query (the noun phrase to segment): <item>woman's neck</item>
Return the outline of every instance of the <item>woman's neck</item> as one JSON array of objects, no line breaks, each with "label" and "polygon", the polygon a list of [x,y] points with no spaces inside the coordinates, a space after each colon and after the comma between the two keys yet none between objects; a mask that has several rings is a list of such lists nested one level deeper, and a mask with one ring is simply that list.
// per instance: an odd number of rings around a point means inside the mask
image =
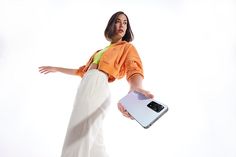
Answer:
[{"label": "woman's neck", "polygon": [[114,44],[119,42],[122,41],[122,38],[113,38],[111,42],[111,44]]}]

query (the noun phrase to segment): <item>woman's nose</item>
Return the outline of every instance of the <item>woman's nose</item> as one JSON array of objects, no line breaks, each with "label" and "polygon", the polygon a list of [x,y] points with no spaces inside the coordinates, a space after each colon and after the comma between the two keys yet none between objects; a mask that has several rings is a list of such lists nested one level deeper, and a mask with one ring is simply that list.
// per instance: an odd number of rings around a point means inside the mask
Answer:
[{"label": "woman's nose", "polygon": [[122,22],[120,25],[120,28],[124,28],[124,24]]}]

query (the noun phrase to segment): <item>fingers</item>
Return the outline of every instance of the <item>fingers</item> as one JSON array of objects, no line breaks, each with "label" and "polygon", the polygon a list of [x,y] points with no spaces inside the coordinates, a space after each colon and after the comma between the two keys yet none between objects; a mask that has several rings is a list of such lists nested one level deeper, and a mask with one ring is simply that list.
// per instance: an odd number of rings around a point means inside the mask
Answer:
[{"label": "fingers", "polygon": [[133,120],[134,118],[127,112],[122,114],[124,115],[122,116],[124,116]]},{"label": "fingers", "polygon": [[135,91],[136,91],[143,94],[145,97],[150,98],[154,98],[154,95],[149,92],[149,91],[139,88],[135,89]]},{"label": "fingers", "polygon": [[51,73],[48,71],[42,71],[39,73],[46,74]]},{"label": "fingers", "polygon": [[126,111],[122,112],[122,115],[128,118],[133,119],[135,119],[125,110]]},{"label": "fingers", "polygon": [[122,114],[124,116],[131,119],[134,119],[127,111],[120,102],[119,104],[118,102],[118,108],[119,110]]},{"label": "fingers", "polygon": [[47,70],[43,68],[39,68],[39,72],[42,73],[46,74],[47,72]]},{"label": "fingers", "polygon": [[39,70],[40,73],[45,74],[49,73],[48,69],[44,67],[40,67]]},{"label": "fingers", "polygon": [[47,74],[51,72],[53,72],[53,68],[49,66],[42,66],[40,67],[39,68],[39,72],[43,74]]},{"label": "fingers", "polygon": [[124,111],[124,107],[120,104],[122,103],[118,103],[118,108],[120,112],[123,112]]},{"label": "fingers", "polygon": [[153,97],[154,99],[154,95],[152,94],[148,91],[145,95],[147,97],[152,99]]}]

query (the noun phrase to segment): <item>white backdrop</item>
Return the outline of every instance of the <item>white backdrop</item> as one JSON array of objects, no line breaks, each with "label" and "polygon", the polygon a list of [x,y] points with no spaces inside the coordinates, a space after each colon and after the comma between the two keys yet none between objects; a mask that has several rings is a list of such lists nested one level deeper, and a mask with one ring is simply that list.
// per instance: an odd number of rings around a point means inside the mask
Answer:
[{"label": "white backdrop", "polygon": [[104,29],[111,15],[120,10],[126,12],[129,17],[135,37],[133,43],[142,57],[145,71],[144,87],[155,95],[155,98],[169,106],[169,111],[149,129],[144,129],[134,121],[125,118],[117,111],[116,102],[127,93],[129,87],[125,79],[110,84],[112,95],[112,103],[105,121],[105,138],[108,151],[111,157],[129,156],[138,157],[146,156],[151,157],[236,157],[236,151],[236,28],[236,2],[232,0],[197,0],[193,1],[175,0],[146,0],[114,1],[102,0],[98,1],[52,0],[1,0],[0,5],[0,143],[0,157],[53,157],[60,156],[61,150],[77,88],[81,79],[79,77],[60,74],[53,74],[43,75],[38,73],[38,67],[44,65],[60,66],[71,68],[76,68],[84,64],[92,53],[98,49],[105,47],[108,43],[103,36]]}]

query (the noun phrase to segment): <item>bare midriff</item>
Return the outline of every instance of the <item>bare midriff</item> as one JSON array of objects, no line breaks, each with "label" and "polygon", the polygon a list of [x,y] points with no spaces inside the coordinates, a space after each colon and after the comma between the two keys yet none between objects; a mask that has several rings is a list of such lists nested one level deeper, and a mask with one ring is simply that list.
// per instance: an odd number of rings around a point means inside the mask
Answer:
[{"label": "bare midriff", "polygon": [[88,69],[88,70],[97,69],[98,69],[98,65],[94,63],[91,63]]},{"label": "bare midriff", "polygon": [[[98,64],[92,63],[91,63],[88,69],[88,70],[97,69],[98,69]],[[101,70],[98,70],[104,73],[108,76],[109,76],[107,73]]]}]

